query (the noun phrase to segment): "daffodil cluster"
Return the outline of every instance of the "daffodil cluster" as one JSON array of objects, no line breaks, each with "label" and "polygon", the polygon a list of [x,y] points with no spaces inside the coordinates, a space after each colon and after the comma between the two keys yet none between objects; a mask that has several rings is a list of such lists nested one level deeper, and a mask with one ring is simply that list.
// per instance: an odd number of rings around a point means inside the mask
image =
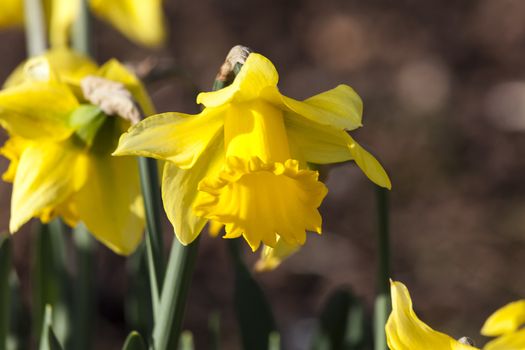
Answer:
[{"label": "daffodil cluster", "polygon": [[3,175],[3,180],[13,183],[11,206],[10,232],[14,233],[32,217],[37,217],[46,222],[58,216],[73,227],[81,220],[97,239],[119,254],[131,254],[140,242],[144,224],[143,206],[139,183],[136,158],[128,157],[111,157],[112,153],[122,132],[128,128],[130,123],[118,117],[106,115],[100,108],[89,103],[82,94],[80,81],[87,76],[97,76],[124,84],[147,113],[153,113],[152,105],[139,81],[116,60],[112,60],[100,67],[85,57],[74,54],[67,50],[55,50],[29,61],[15,71],[7,81],[5,89],[0,92],[0,124],[8,131],[9,139],[1,149],[0,153],[10,160],[9,168]]},{"label": "daffodil cluster", "polygon": [[[410,295],[406,286],[399,282],[391,282],[392,311],[386,326],[387,339],[390,350],[480,350],[475,347],[457,340],[447,335],[434,330],[420,320],[414,312]],[[481,331],[483,335],[497,337],[486,344],[482,349],[487,350],[525,350],[525,330],[520,328],[525,322],[525,301],[521,300],[507,305],[497,311],[488,318]]]},{"label": "daffodil cluster", "polygon": [[179,240],[184,244],[192,242],[199,234],[207,222],[211,221],[215,227],[225,226],[225,238],[243,237],[254,251],[263,243],[270,248],[282,246],[280,251],[291,252],[306,241],[306,231],[321,233],[321,216],[318,209],[327,192],[325,185],[319,181],[317,171],[310,169],[310,163],[325,164],[353,160],[372,181],[381,186],[391,188],[389,178],[377,160],[360,146],[346,131],[361,127],[362,101],[353,89],[345,85],[340,85],[331,90],[300,101],[282,95],[277,88],[278,74],[272,63],[261,54],[251,53],[232,84],[218,91],[198,94],[197,102],[205,107],[200,114],[167,113],[151,116],[133,127],[121,137],[115,155],[138,155],[165,160],[162,183],[162,193],[165,210]]},{"label": "daffodil cluster", "polygon": [[[89,4],[93,13],[111,24],[131,40],[143,45],[154,47],[162,45],[165,40],[165,21],[162,9],[162,0],[90,0]],[[66,47],[68,40],[71,25],[77,17],[81,0],[43,0],[49,31],[50,42],[53,47]],[[24,23],[24,0],[1,0],[0,5],[0,28],[4,27],[19,26]]]}]

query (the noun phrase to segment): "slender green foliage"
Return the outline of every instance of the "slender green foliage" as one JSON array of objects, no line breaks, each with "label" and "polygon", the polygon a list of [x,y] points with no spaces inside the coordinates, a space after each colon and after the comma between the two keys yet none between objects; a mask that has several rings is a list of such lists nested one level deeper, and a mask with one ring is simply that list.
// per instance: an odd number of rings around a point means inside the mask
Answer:
[{"label": "slender green foliage", "polygon": [[390,288],[389,284],[390,272],[389,222],[388,196],[388,192],[385,188],[377,187],[376,186],[378,231],[378,274],[377,281],[378,295],[376,299],[374,313],[374,346],[375,350],[388,350],[386,342],[385,325],[391,310],[390,299]]},{"label": "slender green foliage", "polygon": [[40,339],[39,346],[39,350],[62,350],[62,347],[55,334],[52,327],[52,321],[53,317],[52,312],[52,308],[50,305],[46,305],[45,310]]},{"label": "slender green foliage", "polygon": [[154,320],[156,320],[158,311],[165,270],[165,265],[163,249],[163,241],[162,228],[160,219],[161,207],[161,201],[159,179],[157,164],[156,160],[140,157],[139,160],[139,165],[142,193],[144,201],[146,216],[146,250],[151,292],[153,315]]},{"label": "slender green foliage", "polygon": [[41,0],[24,0],[25,22],[24,20],[25,25],[26,41],[27,56],[32,57],[39,55],[45,52],[47,46],[45,21],[43,9],[43,4]]},{"label": "slender green foliage", "polygon": [[219,312],[215,311],[209,315],[208,322],[208,326],[210,338],[210,350],[219,350],[220,348],[220,316]]},{"label": "slender green foliage", "polygon": [[229,239],[228,244],[234,267],[235,278],[234,297],[235,310],[240,330],[242,343],[244,349],[257,350],[267,350],[269,345],[269,337],[272,332],[276,330],[274,318],[271,307],[258,283],[253,277],[241,258],[239,252],[238,241]]},{"label": "slender green foliage", "polygon": [[175,349],[179,341],[187,296],[197,255],[199,240],[197,239],[187,246],[183,246],[177,239],[174,239],[171,250],[171,254],[167,265],[166,276],[159,305],[159,313],[154,327],[152,344],[149,350],[162,350]]},{"label": "slender green foliage", "polygon": [[135,331],[132,331],[128,336],[123,346],[122,350],[145,350],[147,349],[145,343],[143,339],[139,333]]},{"label": "slender green foliage", "polygon": [[11,259],[12,259],[10,238],[0,233],[0,350],[5,350],[7,345],[7,338],[9,330],[9,319],[10,303],[9,277],[11,269]]}]

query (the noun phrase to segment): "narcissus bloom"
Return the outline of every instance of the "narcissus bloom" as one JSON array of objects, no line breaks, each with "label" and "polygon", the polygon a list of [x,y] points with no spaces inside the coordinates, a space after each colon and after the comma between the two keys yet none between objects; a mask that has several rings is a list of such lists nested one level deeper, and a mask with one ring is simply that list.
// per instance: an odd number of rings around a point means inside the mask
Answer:
[{"label": "narcissus bloom", "polygon": [[152,108],[142,86],[134,76],[114,59],[99,68],[87,58],[62,50],[29,60],[23,67],[16,70],[8,81],[6,88],[0,92],[0,124],[8,131],[9,139],[0,150],[1,154],[10,160],[9,168],[3,175],[3,180],[13,183],[9,229],[13,233],[34,216],[46,222],[59,215],[72,227],[82,220],[95,237],[117,253],[126,254],[132,253],[141,240],[144,223],[143,207],[138,176],[136,159],[130,157],[116,158],[111,156],[121,133],[129,127],[129,122],[117,117],[107,116],[97,107],[87,103],[80,90],[80,79],[88,75],[92,75],[123,83],[135,96],[145,111],[152,112]]},{"label": "narcissus bloom", "polygon": [[[460,342],[447,335],[434,330],[420,320],[413,311],[411,298],[405,285],[399,282],[391,282],[392,311],[386,326],[387,342],[391,350],[475,350],[479,348]],[[525,300],[520,302],[512,303],[495,312],[486,322],[482,330],[483,335],[500,337],[487,343],[482,349],[487,350],[525,350],[525,330],[517,330],[525,322]]]},{"label": "narcissus bloom", "polygon": [[[165,21],[162,8],[162,0],[90,0],[90,7],[94,14],[111,24],[131,40],[143,45],[154,47],[162,45],[165,40]],[[50,39],[52,47],[63,47],[67,45],[71,25],[76,19],[80,4],[80,0],[43,0],[50,31]],[[23,6],[24,0],[1,0],[0,5],[0,27],[19,26],[24,22]]]},{"label": "narcissus bloom", "polygon": [[323,164],[354,160],[369,178],[379,185],[390,188],[390,182],[379,162],[353,140],[345,130],[352,130],[361,126],[362,103],[358,95],[348,86],[342,85],[303,101],[298,101],[282,95],[277,88],[278,75],[272,63],[262,55],[251,53],[231,85],[218,91],[198,94],[197,101],[206,107],[200,114],[165,113],[146,118],[121,137],[116,155],[140,155],[166,160],[163,176],[162,189],[165,210],[175,229],[176,235],[183,244],[188,244],[196,238],[208,220],[225,225],[225,238],[244,237],[252,249],[256,250],[262,242],[269,247],[275,247],[279,238],[296,247],[302,245],[306,238],[306,231],[321,233],[321,218],[318,209],[328,190],[318,179],[318,172],[309,169],[308,163]]}]

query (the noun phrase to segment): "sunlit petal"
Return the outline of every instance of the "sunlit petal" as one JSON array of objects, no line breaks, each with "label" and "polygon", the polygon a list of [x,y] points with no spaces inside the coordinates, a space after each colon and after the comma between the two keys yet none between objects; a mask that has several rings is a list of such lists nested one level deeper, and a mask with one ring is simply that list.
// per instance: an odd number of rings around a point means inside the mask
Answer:
[{"label": "sunlit petal", "polygon": [[223,135],[219,134],[213,140],[208,148],[204,151],[191,169],[181,169],[171,162],[167,161],[164,166],[162,185],[162,193],[164,208],[167,215],[174,228],[175,233],[180,242],[184,244],[189,244],[199,235],[208,220],[205,218],[196,216],[193,211],[193,207],[197,196],[197,190],[199,182],[205,177],[214,175],[220,170],[224,161],[223,140]]},{"label": "sunlit petal", "polygon": [[507,334],[493,340],[486,344],[483,348],[483,350],[521,350],[525,349],[525,330],[523,329],[513,333]]},{"label": "sunlit petal", "polygon": [[95,14],[109,22],[130,39],[141,44],[152,47],[157,47],[163,44],[166,36],[165,29],[166,26],[162,8],[162,0],[90,0],[91,7]]},{"label": "sunlit petal", "polygon": [[481,331],[482,334],[486,336],[497,336],[513,332],[522,326],[525,322],[525,300],[520,300],[508,304],[493,313],[486,321]]},{"label": "sunlit petal", "polygon": [[199,157],[222,130],[224,119],[222,111],[218,109],[207,109],[198,115],[187,115],[180,113],[166,113],[149,117],[129,129],[129,131],[121,136],[118,147],[113,155],[136,155],[167,160],[182,168],[191,168]]},{"label": "sunlit petal", "polygon": [[108,155],[102,155],[90,154],[88,164],[88,175],[85,184],[78,192],[75,197],[79,215],[91,233],[99,240],[118,254],[129,255],[135,250],[142,238],[144,223],[143,203],[140,194],[138,174],[138,165],[136,159],[129,157],[112,157]]},{"label": "sunlit petal", "polygon": [[259,259],[255,265],[255,270],[260,272],[265,271],[270,271],[275,269],[287,258],[299,250],[300,246],[296,245],[289,245],[286,241],[279,238],[274,248],[267,246],[264,247],[262,251]]},{"label": "sunlit petal", "polygon": [[62,84],[54,83],[35,82],[16,86],[0,91],[0,124],[11,134],[20,136],[27,139],[46,139],[61,140],[70,136],[73,131],[68,125],[69,114],[79,105],[75,97],[67,86]]},{"label": "sunlit petal", "polygon": [[197,97],[197,103],[202,104],[207,107],[218,107],[231,101],[240,102],[247,101],[258,98],[262,91],[269,87],[276,87],[278,80],[278,74],[273,64],[265,57],[259,54],[251,53],[232,84],[227,87],[217,91],[200,93]]},{"label": "sunlit petal", "polygon": [[407,288],[400,282],[391,282],[392,308],[392,312],[388,320],[386,327],[387,340],[390,350],[472,350],[477,349],[471,346],[462,344],[447,335],[434,330],[420,320],[416,315],[412,307],[412,302]]},{"label": "sunlit petal", "polygon": [[10,231],[15,232],[32,217],[37,217],[43,214],[49,217],[48,208],[53,208],[61,204],[83,185],[85,178],[85,158],[81,151],[67,141],[62,143],[46,142],[32,143],[25,148],[20,158],[14,180],[11,207]]},{"label": "sunlit petal", "polygon": [[362,126],[361,122],[363,107],[361,99],[353,89],[346,85],[340,85],[335,88],[319,94],[302,101],[295,100],[283,95],[276,89],[266,89],[263,96],[270,101],[278,105],[311,121],[324,125],[329,125],[339,129],[353,130]]}]

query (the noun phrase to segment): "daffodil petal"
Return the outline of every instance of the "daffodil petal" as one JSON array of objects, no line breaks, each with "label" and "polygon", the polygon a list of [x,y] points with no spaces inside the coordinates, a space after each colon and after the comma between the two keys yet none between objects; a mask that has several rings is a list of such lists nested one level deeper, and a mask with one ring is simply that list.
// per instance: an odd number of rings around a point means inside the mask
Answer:
[{"label": "daffodil petal", "polygon": [[138,173],[138,165],[136,159],[129,157],[112,157],[108,154],[104,155],[90,154],[88,160],[88,171],[86,183],[78,192],[74,198],[78,209],[79,216],[91,233],[100,241],[115,252],[122,255],[129,255],[134,251],[142,239],[144,224],[143,202],[140,193]]},{"label": "daffodil petal", "polygon": [[225,238],[235,238],[243,236],[254,252],[262,242],[267,246],[275,247],[278,235],[292,245],[303,245],[306,238],[306,230],[321,233],[321,218],[318,209],[327,192],[326,187],[318,179],[318,173],[313,171],[299,169],[298,161],[290,159],[283,163],[266,164],[256,157],[249,160],[228,156],[225,168],[216,176],[204,178],[199,185],[199,193],[194,208],[195,214],[225,224],[226,233]]},{"label": "daffodil petal", "polygon": [[525,322],[525,300],[520,300],[508,304],[494,312],[486,321],[482,328],[481,333],[486,336],[498,336],[513,332],[520,328]]},{"label": "daffodil petal", "polygon": [[121,136],[118,147],[113,155],[135,155],[162,159],[172,162],[178,167],[186,169],[191,168],[210,143],[222,129],[224,122],[223,112],[219,109],[206,109],[198,115],[188,115],[180,113],[166,113],[149,117],[132,127]]},{"label": "daffodil petal", "polygon": [[200,181],[205,177],[210,176],[218,172],[221,168],[224,161],[224,154],[223,137],[222,133],[215,137],[210,146],[202,154],[191,169],[181,169],[171,162],[167,161],[164,166],[162,185],[162,193],[164,208],[167,215],[174,228],[175,233],[180,242],[185,245],[191,243],[200,233],[208,220],[204,218],[196,216],[192,209],[197,196],[197,188]]},{"label": "daffodil petal", "polygon": [[50,43],[52,47],[67,47],[69,40],[70,27],[76,18],[79,10],[80,4],[80,0],[51,0],[51,7],[49,24],[50,38]]},{"label": "daffodil petal", "polygon": [[259,54],[251,53],[246,60],[239,73],[231,85],[217,91],[200,93],[197,97],[197,103],[202,104],[207,107],[215,107],[223,105],[233,100],[240,102],[246,101],[257,98],[263,90],[269,87],[276,87],[278,82],[278,74],[272,62],[265,57]]},{"label": "daffodil petal", "polygon": [[293,113],[286,113],[284,120],[291,150],[294,155],[298,154],[298,158],[307,162],[318,164],[329,164],[347,161],[354,159],[349,147],[352,142],[352,140],[344,130],[337,129],[330,126],[319,124],[311,121]]},{"label": "daffodil petal", "polygon": [[293,113],[287,113],[285,116],[285,123],[291,149],[293,155],[297,154],[300,159],[307,162],[318,164],[327,164],[341,162],[349,160],[354,160],[366,176],[373,182],[382,187],[391,189],[391,182],[386,172],[379,162],[368,152],[355,141],[346,131],[337,129],[330,126],[323,125],[312,122]]},{"label": "daffodil petal", "polygon": [[323,125],[329,125],[338,129],[353,130],[362,126],[361,122],[363,107],[362,100],[352,88],[346,85],[340,85],[335,88],[311,97],[303,101],[299,101],[282,95],[277,89],[266,89],[263,94],[266,99],[275,104],[280,105],[285,109],[302,116],[307,119]]},{"label": "daffodil petal", "polygon": [[8,139],[5,143],[0,150],[0,154],[6,158],[10,160],[9,166],[5,173],[2,175],[2,179],[7,182],[13,182],[15,177],[18,166],[19,160],[24,150],[30,143],[19,137],[14,136]]},{"label": "daffodil petal", "polygon": [[440,350],[473,350],[477,348],[471,346],[462,344],[445,334],[436,331],[432,329],[418,318],[414,312],[411,299],[407,288],[400,282],[391,282],[392,308],[392,312],[385,327],[386,331],[388,345],[391,350],[427,350],[431,349]]},{"label": "daffodil petal", "polygon": [[15,232],[32,217],[40,216],[47,210],[51,210],[62,203],[73,194],[76,190],[82,186],[85,179],[85,160],[80,150],[67,141],[62,143],[46,142],[32,143],[26,147],[21,155],[14,180],[11,207],[10,231]]},{"label": "daffodil petal", "polygon": [[155,109],[145,88],[137,77],[118,61],[115,59],[111,59],[103,65],[100,68],[95,74],[106,79],[122,83],[128,91],[130,91],[144,112],[145,116],[149,116],[155,113]]},{"label": "daffodil petal", "polygon": [[20,26],[24,24],[23,0],[2,0],[2,8],[0,12],[0,28],[15,26]]},{"label": "daffodil petal", "polygon": [[525,329],[522,329],[513,333],[507,334],[493,340],[486,344],[483,348],[483,350],[521,350],[525,349]]},{"label": "daffodil petal", "polygon": [[212,221],[208,221],[208,229],[210,236],[215,237],[217,237],[223,229],[224,225],[221,223],[211,220]]},{"label": "daffodil petal", "polygon": [[25,82],[44,81],[52,80],[66,83],[75,90],[75,94],[80,94],[80,80],[86,76],[94,74],[98,69],[96,63],[86,56],[77,53],[67,48],[58,48],[47,51],[44,55],[32,58],[21,64],[10,74],[3,87],[10,87],[18,85]]},{"label": "daffodil petal", "polygon": [[71,135],[73,131],[68,125],[69,114],[79,105],[77,100],[67,86],[63,84],[36,82],[15,86],[0,92],[0,123],[10,134],[19,136],[28,139],[46,139],[61,140],[66,138]]},{"label": "daffodil petal", "polygon": [[301,247],[297,245],[292,245],[288,243],[282,239],[278,239],[278,240],[274,248],[267,246],[264,247],[262,251],[259,259],[255,265],[255,270],[259,272],[275,270],[283,261],[296,252]]},{"label": "daffodil petal", "polygon": [[157,47],[162,45],[165,41],[166,36],[165,27],[165,19],[163,15],[162,0],[91,0],[90,4],[94,13],[110,23],[114,26],[128,38],[140,44],[152,47]]},{"label": "daffodil petal", "polygon": [[369,179],[376,184],[382,187],[386,188],[391,189],[391,182],[386,172],[382,166],[377,160],[377,159],[362,147],[354,140],[350,137],[351,142],[348,146],[352,155],[352,158]]}]

